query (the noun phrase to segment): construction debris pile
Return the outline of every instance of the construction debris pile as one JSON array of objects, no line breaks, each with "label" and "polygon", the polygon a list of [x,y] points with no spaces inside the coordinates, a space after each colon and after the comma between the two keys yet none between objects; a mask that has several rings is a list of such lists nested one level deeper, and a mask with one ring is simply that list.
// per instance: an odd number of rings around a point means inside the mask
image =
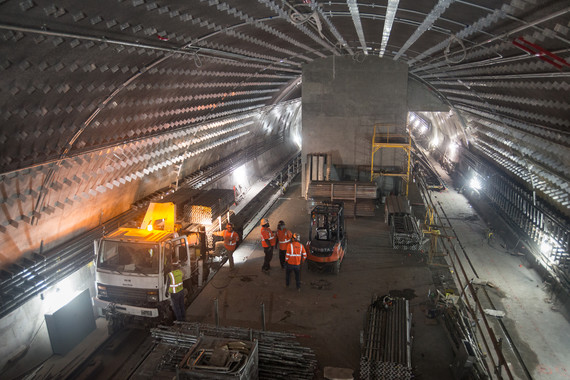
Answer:
[{"label": "construction debris pile", "polygon": [[385,296],[375,298],[368,309],[364,326],[362,346],[362,352],[360,360],[360,379],[366,380],[379,379],[397,379],[404,380],[412,378],[411,355],[411,314],[409,310],[409,301],[405,299]]},{"label": "construction debris pile", "polygon": [[[196,323],[176,323],[172,326],[161,326],[150,331],[157,344],[145,361],[146,363],[140,366],[136,374],[136,379],[154,379],[167,378],[171,379],[178,369],[180,375],[180,363],[199,363],[199,348],[195,347],[196,343],[205,337],[229,340],[237,344],[257,344],[257,377],[240,377],[251,368],[243,365],[243,371],[232,375],[234,379],[313,379],[317,368],[316,358],[311,349],[301,346],[298,342],[294,334],[255,330],[235,327],[218,327]],[[221,366],[218,372],[210,372],[212,377],[192,377],[199,378],[224,379],[223,375],[231,375],[225,372],[225,366]],[[246,361],[244,356],[240,362]]]}]

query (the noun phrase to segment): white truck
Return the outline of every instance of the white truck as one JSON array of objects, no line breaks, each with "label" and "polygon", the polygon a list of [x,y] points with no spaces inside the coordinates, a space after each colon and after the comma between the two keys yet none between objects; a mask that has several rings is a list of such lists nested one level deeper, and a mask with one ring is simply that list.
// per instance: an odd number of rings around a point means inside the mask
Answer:
[{"label": "white truck", "polygon": [[164,203],[151,203],[140,228],[120,228],[95,242],[96,262],[96,286],[97,294],[94,300],[100,314],[109,320],[109,328],[111,332],[130,322],[135,322],[150,325],[170,320],[172,316],[169,297],[165,296],[168,273],[172,270],[172,262],[178,261],[184,274],[184,290],[187,301],[193,292],[193,287],[201,285],[200,233],[177,233],[176,220],[176,206],[171,202]]}]

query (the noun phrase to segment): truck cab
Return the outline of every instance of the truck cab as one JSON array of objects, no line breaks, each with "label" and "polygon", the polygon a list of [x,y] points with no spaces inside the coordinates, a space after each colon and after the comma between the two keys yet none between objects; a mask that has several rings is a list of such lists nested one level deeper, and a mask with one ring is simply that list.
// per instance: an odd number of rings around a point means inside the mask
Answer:
[{"label": "truck cab", "polygon": [[341,263],[344,258],[347,245],[347,239],[344,221],[344,209],[342,201],[341,202],[325,203],[315,206],[311,212],[311,218],[309,234],[309,240],[307,244],[307,256],[308,268],[312,270],[319,270],[330,269],[333,273],[338,274],[340,269]]},{"label": "truck cab", "polygon": [[172,268],[172,262],[179,262],[183,273],[184,289],[187,301],[192,294],[193,287],[199,285],[200,260],[199,249],[199,235],[195,233],[180,235],[171,228],[160,230],[147,226],[152,223],[147,223],[146,228],[120,228],[95,242],[96,262],[96,284],[97,294],[94,300],[100,314],[110,321],[111,330],[132,321],[142,321],[146,324],[158,323],[173,318],[169,299],[166,295],[167,291],[167,277]]}]

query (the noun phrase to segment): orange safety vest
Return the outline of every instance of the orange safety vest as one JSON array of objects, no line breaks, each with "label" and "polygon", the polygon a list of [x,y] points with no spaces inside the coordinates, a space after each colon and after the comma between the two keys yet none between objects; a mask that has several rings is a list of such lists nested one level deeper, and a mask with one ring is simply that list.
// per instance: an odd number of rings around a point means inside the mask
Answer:
[{"label": "orange safety vest", "polygon": [[287,250],[285,260],[288,264],[293,265],[300,265],[302,261],[306,260],[307,255],[305,249],[304,245],[298,242],[292,242],[287,246]]},{"label": "orange safety vest", "polygon": [[223,235],[224,241],[224,247],[229,251],[234,251],[236,248],[236,244],[239,240],[239,235],[234,231],[230,232],[227,230],[225,230]]},{"label": "orange safety vest", "polygon": [[[261,229],[262,245],[264,248],[271,246],[275,246],[276,242],[276,237],[274,233],[270,228],[266,227],[262,227]],[[270,240],[270,245],[267,244],[266,240]]]},{"label": "orange safety vest", "polygon": [[279,249],[282,250],[286,250],[287,248],[287,244],[289,244],[290,243],[292,238],[292,232],[286,229],[282,229],[277,231],[277,235],[279,243]]}]

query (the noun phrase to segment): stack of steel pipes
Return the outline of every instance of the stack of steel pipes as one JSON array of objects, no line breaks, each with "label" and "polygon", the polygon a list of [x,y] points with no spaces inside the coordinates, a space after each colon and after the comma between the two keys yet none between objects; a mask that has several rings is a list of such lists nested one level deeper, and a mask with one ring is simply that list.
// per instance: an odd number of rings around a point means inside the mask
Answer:
[{"label": "stack of steel pipes", "polygon": [[422,241],[423,237],[415,218],[409,214],[394,214],[391,219],[391,235],[392,245],[394,249],[413,250],[420,250],[422,246]]},{"label": "stack of steel pipes", "polygon": [[319,198],[325,198],[333,200],[343,200],[366,199],[374,199],[377,197],[376,190],[376,186],[374,182],[363,182],[341,181],[311,181],[309,185],[308,194],[310,197]]},{"label": "stack of steel pipes", "polygon": [[365,216],[374,216],[375,210],[375,201],[377,196],[375,183],[371,182],[332,181],[312,181],[309,185],[308,196],[316,199],[339,200],[344,201],[345,217]]},{"label": "stack of steel pipes", "polygon": [[242,340],[257,340],[259,349],[259,379],[313,379],[317,368],[317,362],[314,354],[311,349],[300,345],[294,334],[254,330],[235,327],[218,327],[196,323],[177,323],[172,326],[161,326],[151,330],[152,337],[163,346],[167,344],[170,348],[168,355],[163,355],[159,363],[161,370],[172,370],[187,351],[197,340],[201,336],[206,336]]},{"label": "stack of steel pipes", "polygon": [[375,298],[368,309],[364,327],[361,358],[360,363],[360,378],[365,380],[370,379],[412,379],[411,358],[411,314],[409,310],[409,301],[403,298],[394,298],[387,296]]}]

